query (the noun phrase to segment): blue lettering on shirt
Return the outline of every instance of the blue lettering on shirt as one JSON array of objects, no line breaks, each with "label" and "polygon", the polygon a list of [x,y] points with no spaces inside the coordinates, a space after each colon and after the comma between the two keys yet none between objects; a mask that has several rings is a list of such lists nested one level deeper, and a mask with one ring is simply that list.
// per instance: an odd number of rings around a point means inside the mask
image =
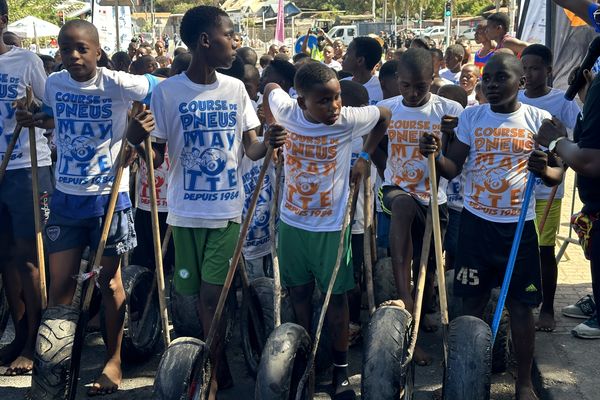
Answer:
[{"label": "blue lettering on shirt", "polygon": [[[270,174],[266,174],[264,178],[254,214],[247,234],[245,246],[248,247],[257,246],[268,242],[270,237],[269,224],[270,220],[271,204],[273,197],[273,187]],[[243,214],[246,215],[255,189],[260,171],[260,167],[255,165],[253,168],[242,176],[243,183],[246,196],[244,206]]]},{"label": "blue lettering on shirt", "polygon": [[[0,73],[0,136],[4,136],[1,140],[5,140],[7,146],[11,139],[14,132],[4,132],[5,121],[12,120],[15,114],[15,110],[12,103],[18,98],[18,91],[20,78],[11,76],[7,73]],[[21,146],[21,137],[16,142],[15,146],[11,155],[10,160],[15,160],[23,157],[23,154]],[[4,159],[5,151],[0,154],[0,160]]]}]

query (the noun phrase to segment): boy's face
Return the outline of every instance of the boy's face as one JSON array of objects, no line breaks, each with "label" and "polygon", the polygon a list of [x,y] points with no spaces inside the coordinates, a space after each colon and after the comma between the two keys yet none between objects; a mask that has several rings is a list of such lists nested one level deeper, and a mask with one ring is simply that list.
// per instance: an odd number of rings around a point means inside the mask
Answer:
[{"label": "boy's face", "polygon": [[403,96],[403,103],[409,107],[418,107],[423,105],[430,99],[430,88],[433,80],[432,76],[428,76],[421,71],[417,72],[413,72],[406,69],[398,70],[398,86],[400,94]]},{"label": "boy's face", "polygon": [[348,48],[342,62],[342,69],[350,73],[354,73],[357,67],[358,61],[356,55],[356,49],[354,45],[354,43],[351,43]]},{"label": "boy's face", "polygon": [[[208,34],[208,41],[201,44],[207,47],[207,54],[206,60],[208,64],[215,68],[220,68],[229,69],[235,59],[236,55],[234,37],[235,36],[233,24],[229,17],[225,17],[221,16],[217,25]],[[204,33],[199,40],[203,40]]]},{"label": "boy's face", "polygon": [[77,81],[84,82],[94,77],[96,72],[97,62],[101,56],[101,51],[100,46],[94,38],[92,34],[84,29],[73,27],[62,30],[58,37],[59,50],[64,67],[69,73],[72,78]]},{"label": "boy's face", "polygon": [[499,106],[510,103],[516,99],[522,78],[519,74],[514,71],[504,60],[490,60],[484,68],[481,84],[483,94],[488,101],[493,106]]},{"label": "boy's face", "polygon": [[499,41],[503,37],[504,33],[501,26],[492,21],[487,21],[485,32],[486,36],[491,40]]},{"label": "boy's face", "polygon": [[478,70],[476,66],[464,66],[461,72],[460,79],[460,85],[469,95],[473,91],[477,83],[479,77]]},{"label": "boy's face", "polygon": [[155,45],[155,50],[158,56],[163,55],[165,51],[165,46],[164,42],[160,41],[157,41]]},{"label": "boy's face", "polygon": [[462,57],[448,50],[446,50],[444,59],[445,59],[446,68],[450,69],[448,70],[453,70],[460,66],[460,65],[462,61]]},{"label": "boy's face", "polygon": [[315,123],[322,123],[328,125],[333,125],[339,117],[342,105],[341,96],[341,89],[338,79],[332,79],[325,84],[315,86],[307,93],[298,97],[298,103],[308,120]]},{"label": "boy's face", "polygon": [[551,68],[545,65],[541,57],[534,55],[526,55],[521,58],[525,74],[525,89],[534,89],[546,85],[548,81],[548,77],[551,72]]},{"label": "boy's face", "polygon": [[486,25],[482,24],[479,24],[476,29],[475,32],[474,37],[475,41],[477,44],[481,44],[486,41],[487,41],[486,30]]},{"label": "boy's face", "polygon": [[323,55],[325,60],[330,60],[332,59],[334,55],[334,51],[332,47],[330,46],[326,46],[325,48],[324,46]]}]

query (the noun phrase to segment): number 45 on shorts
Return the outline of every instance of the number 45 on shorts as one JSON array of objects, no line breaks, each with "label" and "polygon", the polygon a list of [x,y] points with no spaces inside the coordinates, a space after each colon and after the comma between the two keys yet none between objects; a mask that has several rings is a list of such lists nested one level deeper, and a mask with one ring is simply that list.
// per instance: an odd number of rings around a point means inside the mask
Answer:
[{"label": "number 45 on shorts", "polygon": [[462,285],[478,286],[480,282],[478,275],[478,270],[462,267],[458,272],[455,279],[461,282]]}]

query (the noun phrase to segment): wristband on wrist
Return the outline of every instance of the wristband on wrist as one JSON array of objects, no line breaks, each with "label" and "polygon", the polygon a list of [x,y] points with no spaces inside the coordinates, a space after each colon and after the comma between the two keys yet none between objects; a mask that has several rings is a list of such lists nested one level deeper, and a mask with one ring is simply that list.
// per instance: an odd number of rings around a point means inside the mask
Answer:
[{"label": "wristband on wrist", "polygon": [[371,160],[370,159],[369,153],[365,151],[361,151],[360,155],[359,153],[359,158],[361,158],[367,161]]}]

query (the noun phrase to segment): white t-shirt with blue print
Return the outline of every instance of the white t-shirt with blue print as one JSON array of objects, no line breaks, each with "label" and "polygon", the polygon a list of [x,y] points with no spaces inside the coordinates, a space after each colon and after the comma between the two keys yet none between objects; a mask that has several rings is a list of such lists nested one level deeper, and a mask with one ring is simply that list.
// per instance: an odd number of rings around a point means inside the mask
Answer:
[{"label": "white t-shirt with blue print", "polygon": [[[57,149],[57,159],[55,172],[57,189],[65,194],[89,196],[110,194],[116,171],[121,144],[127,125],[127,114],[132,101],[142,101],[148,97],[157,82],[156,78],[149,75],[142,76],[109,70],[103,67],[97,69],[96,76],[85,82],[74,81],[67,70],[51,74],[46,83],[44,104],[51,109],[55,123],[55,133]],[[122,175],[119,192],[129,192],[129,174],[127,168]]]},{"label": "white t-shirt with blue print", "polygon": [[216,72],[216,82],[209,84],[196,84],[189,79],[185,72],[169,79],[158,85],[152,96],[151,108],[155,118],[155,130],[152,134],[158,142],[167,142],[170,164],[167,201],[169,213],[168,221],[185,221],[185,219],[218,220],[225,221],[241,218],[244,202],[244,191],[240,167],[243,153],[242,138],[244,132],[258,127],[260,123],[242,81]]}]

